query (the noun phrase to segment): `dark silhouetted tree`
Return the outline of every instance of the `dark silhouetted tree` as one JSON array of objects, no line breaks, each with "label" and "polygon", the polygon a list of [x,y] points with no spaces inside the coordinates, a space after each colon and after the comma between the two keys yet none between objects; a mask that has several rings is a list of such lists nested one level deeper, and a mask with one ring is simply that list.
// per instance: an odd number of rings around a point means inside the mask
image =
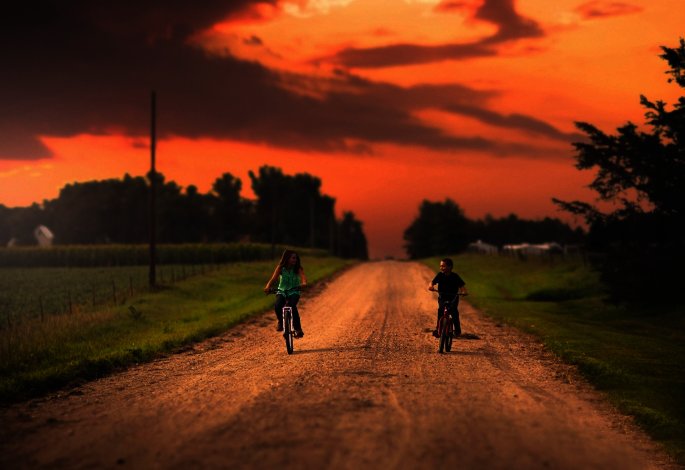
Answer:
[{"label": "dark silhouetted tree", "polygon": [[[616,298],[643,296],[650,288],[658,289],[660,298],[677,291],[679,266],[684,262],[685,240],[685,198],[682,193],[685,182],[685,97],[681,96],[670,110],[662,100],[654,102],[641,95],[641,104],[646,110],[646,127],[642,129],[630,122],[618,128],[615,135],[606,134],[591,124],[583,122],[575,124],[589,137],[589,142],[575,143],[578,170],[596,170],[596,175],[590,187],[598,193],[598,201],[610,206],[609,211],[587,202],[553,200],[563,209],[584,217],[590,226],[589,242],[594,249],[603,251],[608,255],[600,265],[604,279],[609,285]],[[663,47],[661,57],[669,64],[669,82],[676,82],[681,88],[685,87],[685,41],[681,38],[678,48]]]},{"label": "dark silhouetted tree", "polygon": [[432,202],[425,200],[420,204],[418,216],[404,232],[405,248],[410,258],[414,259],[437,255],[456,253],[463,251],[472,239],[472,224],[465,216],[463,211],[452,199],[447,199],[443,202]]},{"label": "dark silhouetted tree", "polygon": [[35,228],[39,225],[49,225],[49,219],[39,204],[32,204],[31,206],[25,207],[10,208],[0,205],[0,246],[6,246],[10,240],[19,245],[32,245],[36,244],[36,240],[33,234]]},{"label": "dark silhouetted tree", "polygon": [[[216,179],[209,194],[201,194],[193,184],[185,189],[173,181],[166,181],[162,173],[157,173],[157,239],[160,243],[223,242],[238,241],[251,234],[253,240],[336,250],[336,246],[346,256],[361,258],[366,257],[366,241],[361,224],[352,213],[347,213],[341,222],[334,219],[335,199],[320,192],[321,180],[308,174],[285,175],[279,168],[263,166],[257,175],[250,173],[253,189],[257,197],[257,201],[249,201],[240,196],[242,181],[227,172]],[[44,208],[38,205],[25,208],[7,208],[0,205],[0,243],[5,244],[13,237],[21,244],[34,244],[33,231],[38,224],[46,224],[56,235],[56,243],[66,244],[119,243],[145,243],[148,238],[148,212],[149,178],[126,176],[122,179],[112,179],[69,184],[62,188],[57,199],[44,202]]]},{"label": "dark silhouetted tree", "polygon": [[556,242],[562,244],[575,244],[583,242],[585,234],[580,228],[573,229],[558,219],[546,217],[540,220],[530,220],[522,219],[511,213],[509,216],[497,219],[487,215],[484,219],[473,222],[472,234],[474,238],[499,246],[506,244]]},{"label": "dark silhouetted tree", "polygon": [[61,189],[58,198],[45,203],[45,209],[51,221],[49,226],[55,234],[57,243],[66,244],[107,243],[139,243],[147,238],[147,184],[145,178],[125,176],[123,180],[113,179],[69,184]]},{"label": "dark silhouetted tree", "polygon": [[248,233],[248,225],[249,203],[240,196],[242,188],[242,181],[229,173],[224,173],[212,184],[212,194],[213,196],[211,212],[214,223],[214,239],[218,241],[233,242],[238,240]]},{"label": "dark silhouetted tree", "polygon": [[367,241],[362,227],[363,223],[356,219],[353,212],[344,212],[342,218],[339,223],[338,230],[338,236],[339,238],[337,255],[344,258],[354,258],[364,260],[368,259]]},{"label": "dark silhouetted tree", "polygon": [[321,180],[308,174],[285,175],[280,168],[262,166],[257,174],[249,172],[253,191],[257,197],[256,210],[255,236],[263,241],[275,243],[283,243],[301,246],[314,246],[325,247],[328,243],[328,237],[324,240],[317,240],[317,233],[323,233],[317,225],[322,225],[326,229],[335,201],[328,197],[323,201],[324,196],[320,192]]}]

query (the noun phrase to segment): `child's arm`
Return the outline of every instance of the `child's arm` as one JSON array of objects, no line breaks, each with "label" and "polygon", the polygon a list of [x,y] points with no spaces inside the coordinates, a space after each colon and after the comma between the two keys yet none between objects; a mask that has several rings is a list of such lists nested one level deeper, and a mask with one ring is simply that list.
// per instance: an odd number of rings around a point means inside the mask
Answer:
[{"label": "child's arm", "polygon": [[270,291],[272,285],[281,273],[281,268],[279,264],[275,269],[273,274],[269,281],[267,283],[264,289],[264,292],[267,293]]}]

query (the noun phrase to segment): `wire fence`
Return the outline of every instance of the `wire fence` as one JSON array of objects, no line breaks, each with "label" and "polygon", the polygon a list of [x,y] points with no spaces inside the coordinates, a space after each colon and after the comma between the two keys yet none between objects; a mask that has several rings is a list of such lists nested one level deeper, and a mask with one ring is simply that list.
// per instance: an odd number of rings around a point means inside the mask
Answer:
[{"label": "wire fence", "polygon": [[[0,329],[11,328],[26,321],[39,319],[44,322],[49,316],[92,312],[105,307],[125,304],[130,298],[151,291],[149,284],[148,268],[144,266],[130,266],[126,267],[96,268],[6,268],[0,269]],[[224,265],[210,264],[193,264],[191,265],[163,265],[157,267],[157,284],[161,287],[168,286],[219,270]]]}]

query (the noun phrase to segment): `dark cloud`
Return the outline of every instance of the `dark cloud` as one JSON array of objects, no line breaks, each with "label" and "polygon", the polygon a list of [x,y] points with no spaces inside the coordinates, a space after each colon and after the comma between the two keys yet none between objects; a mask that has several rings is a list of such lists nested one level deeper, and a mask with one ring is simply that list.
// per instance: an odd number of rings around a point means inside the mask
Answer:
[{"label": "dark cloud", "polygon": [[358,68],[378,68],[405,65],[415,65],[447,60],[456,60],[476,57],[493,56],[497,54],[495,49],[480,43],[471,43],[469,44],[458,44],[435,46],[424,46],[412,44],[398,44],[369,48],[348,48],[338,52],[332,60],[336,63],[349,67]]},{"label": "dark cloud", "polygon": [[452,113],[458,114],[474,118],[482,122],[493,126],[518,130],[522,130],[528,133],[545,136],[549,138],[566,142],[575,142],[583,139],[583,135],[576,133],[564,133],[553,126],[536,118],[516,113],[508,115],[504,115],[481,107],[466,105],[453,104],[444,106],[443,109]]},{"label": "dark cloud", "polygon": [[584,19],[604,18],[624,15],[641,12],[643,8],[639,6],[623,2],[610,1],[592,0],[577,7],[576,10]]},{"label": "dark cloud", "polygon": [[449,13],[458,12],[471,9],[472,2],[459,0],[444,0],[434,7],[434,12],[443,13]]},{"label": "dark cloud", "polygon": [[188,39],[225,17],[242,15],[251,2],[180,2],[84,2],[45,2],[1,19],[0,38],[5,46],[0,54],[4,72],[0,76],[0,158],[29,159],[49,157],[49,152],[37,136],[72,136],[82,133],[107,134],[116,132],[136,137],[145,136],[149,129],[149,92],[156,89],[158,104],[158,132],[161,138],[172,136],[225,138],[305,150],[368,151],[370,144],[382,142],[449,150],[470,149],[505,155],[515,153],[539,155],[545,152],[530,146],[502,143],[479,137],[455,137],[414,117],[416,109],[450,109],[496,125],[507,125],[545,134],[551,131],[538,121],[525,122],[525,116],[493,117],[484,107],[495,93],[457,85],[426,85],[407,88],[372,82],[341,71],[329,80],[277,73],[259,64],[225,56],[211,55]]},{"label": "dark cloud", "polygon": [[[483,57],[497,55],[498,51],[496,46],[507,41],[544,36],[544,32],[534,20],[520,16],[515,10],[514,0],[484,0],[483,4],[475,11],[474,18],[497,25],[497,32],[492,35],[477,41],[465,43],[424,46],[413,44],[398,44],[369,48],[346,48],[328,60],[347,67],[356,68],[373,68],[410,65],[449,60],[461,60],[476,57]],[[437,6],[436,11],[451,11],[464,8],[463,2],[447,2]]]},{"label": "dark cloud", "polygon": [[253,36],[244,40],[244,44],[254,46],[261,46],[263,45],[263,41],[258,37],[253,35]]},{"label": "dark cloud", "polygon": [[493,23],[498,26],[498,31],[492,36],[484,39],[481,43],[488,44],[496,44],[502,42],[519,39],[530,38],[535,38],[544,36],[544,32],[534,20],[520,16],[515,10],[514,3],[515,0],[485,0],[482,6],[477,10],[475,18]]}]

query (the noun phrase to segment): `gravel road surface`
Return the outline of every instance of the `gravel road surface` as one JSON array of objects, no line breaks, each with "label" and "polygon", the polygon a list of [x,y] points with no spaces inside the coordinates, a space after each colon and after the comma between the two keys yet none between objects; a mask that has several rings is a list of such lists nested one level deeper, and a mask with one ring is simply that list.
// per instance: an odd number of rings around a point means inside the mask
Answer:
[{"label": "gravel road surface", "polygon": [[460,305],[463,331],[479,338],[455,340],[452,353],[437,354],[437,341],[430,333],[435,322],[436,296],[424,289],[434,273],[418,263],[386,261],[358,265],[304,295],[300,306],[305,337],[296,341],[294,355],[287,355],[282,337],[276,332],[274,312],[264,314],[220,336],[176,354],[49,397],[0,409],[0,468],[194,468],[415,469],[419,468],[550,469],[614,469],[677,468],[626,418],[618,414],[569,367],[561,364],[531,337],[490,320],[464,302]]}]

